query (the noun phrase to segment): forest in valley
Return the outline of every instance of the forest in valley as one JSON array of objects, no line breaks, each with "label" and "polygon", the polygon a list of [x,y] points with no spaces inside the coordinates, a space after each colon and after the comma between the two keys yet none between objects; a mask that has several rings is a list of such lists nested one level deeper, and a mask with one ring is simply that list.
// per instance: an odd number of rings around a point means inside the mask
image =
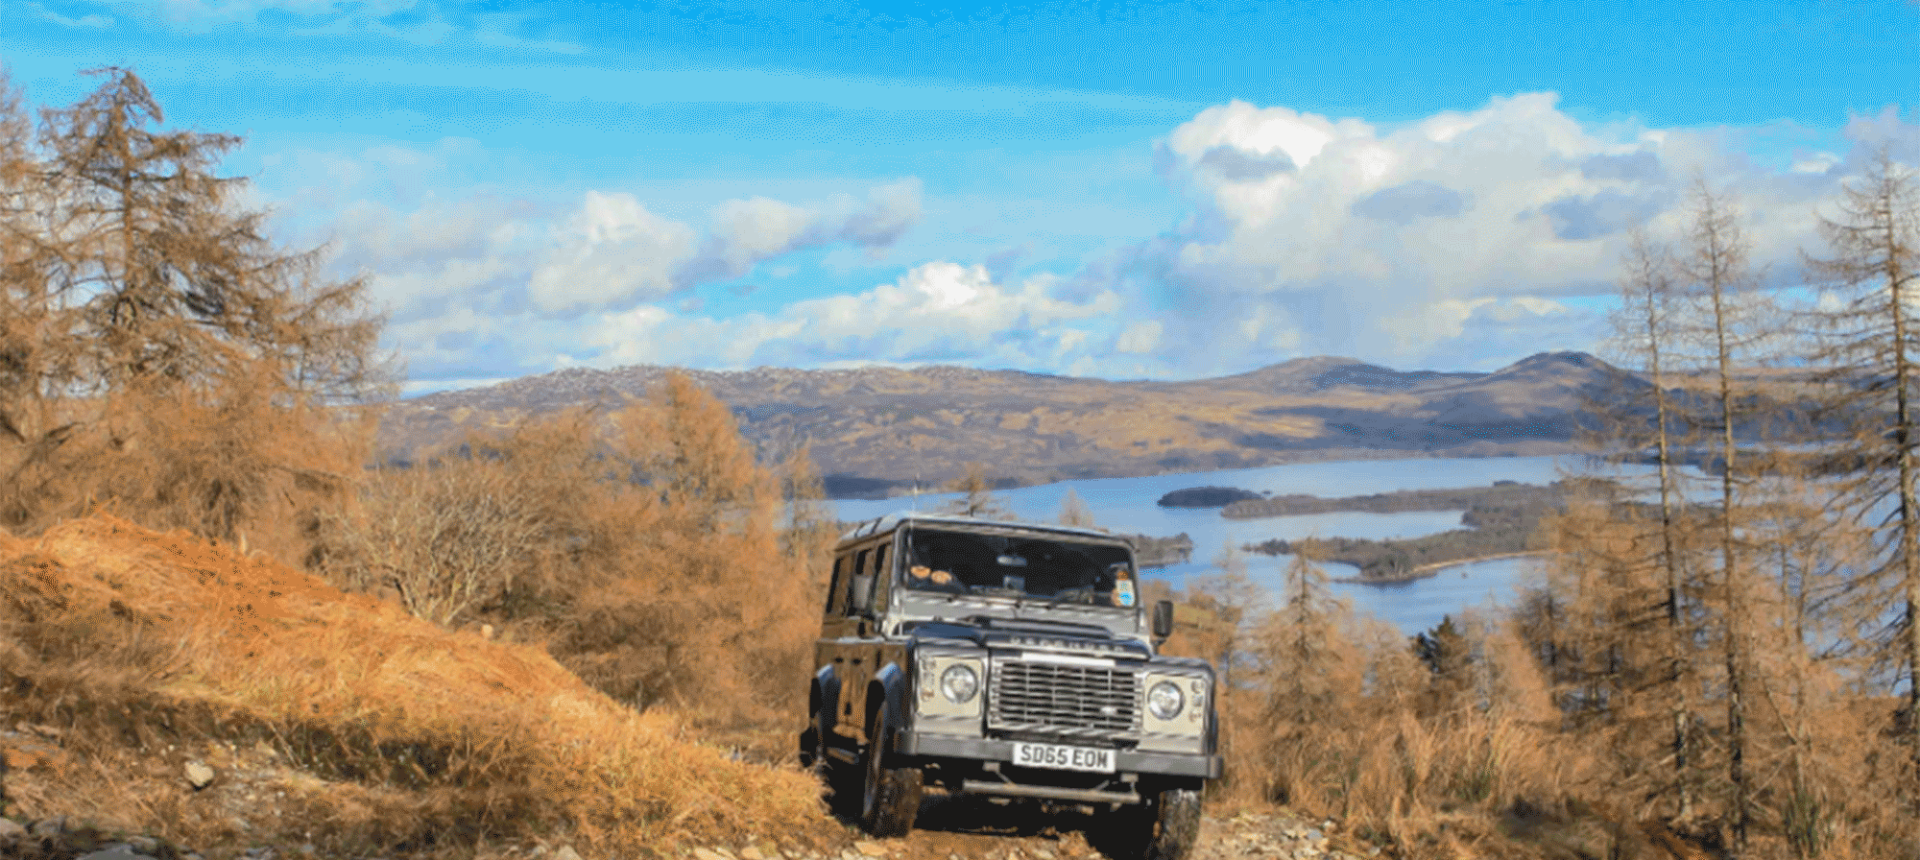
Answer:
[{"label": "forest in valley", "polygon": [[[621,407],[568,411],[475,435],[404,468],[372,466],[372,430],[400,372],[377,347],[382,324],[363,277],[329,277],[319,249],[285,249],[220,161],[237,137],[165,128],[160,107],[134,73],[107,69],[81,102],[31,113],[10,88],[0,103],[0,526],[24,547],[0,560],[0,582],[11,596],[52,580],[40,545],[91,519],[179,535],[389,606],[476,649],[507,642],[524,661],[552,660],[620,709],[658,720],[603,734],[607,746],[544,746],[505,713],[442,719],[399,704],[332,698],[256,713],[232,690],[182,711],[179,673],[191,654],[158,646],[174,609],[10,598],[0,604],[0,718],[62,726],[102,757],[208,737],[283,745],[352,790],[313,793],[285,831],[253,830],[249,840],[306,840],[343,853],[452,851],[559,831],[612,852],[635,840],[742,827],[803,829],[821,814],[791,755],[835,523],[805,451],[754,451],[725,404],[681,375]],[[1609,399],[1591,440],[1597,462],[1654,463],[1650,479],[1627,482],[1598,467],[1530,537],[1551,550],[1544,575],[1509,615],[1454,618],[1412,640],[1336,601],[1312,552],[1298,554],[1278,594],[1254,586],[1234,553],[1184,593],[1173,649],[1211,658],[1221,670],[1225,777],[1207,798],[1213,809],[1279,805],[1331,819],[1404,857],[1911,857],[1920,852],[1920,624],[1920,509],[1915,508],[1915,273],[1920,256],[1920,178],[1884,154],[1821,215],[1825,247],[1805,249],[1804,278],[1761,278],[1737,200],[1704,185],[1694,192],[1684,233],[1640,236],[1621,269],[1613,358],[1650,383]],[[7,797],[8,815],[87,814],[176,838],[216,840],[228,831],[103,770],[46,792]],[[668,766],[695,748],[727,751],[705,770]],[[701,778],[724,779],[745,808],[697,791]],[[1819,421],[1773,421],[1763,411],[1783,402]],[[409,823],[460,823],[428,843]],[[1719,469],[1683,469],[1695,450],[1712,450]],[[990,490],[975,477],[968,503],[990,513]],[[308,666],[340,655],[296,654],[276,667]],[[1083,505],[1061,519],[1089,525]]]}]

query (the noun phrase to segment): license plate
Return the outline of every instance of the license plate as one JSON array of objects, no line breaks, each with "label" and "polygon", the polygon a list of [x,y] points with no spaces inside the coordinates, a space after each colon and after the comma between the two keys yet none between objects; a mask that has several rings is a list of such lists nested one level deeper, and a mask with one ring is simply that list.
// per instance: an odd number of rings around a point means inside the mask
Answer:
[{"label": "license plate", "polygon": [[1028,767],[1111,773],[1115,771],[1113,750],[1038,743],[1013,742],[1013,764]]}]

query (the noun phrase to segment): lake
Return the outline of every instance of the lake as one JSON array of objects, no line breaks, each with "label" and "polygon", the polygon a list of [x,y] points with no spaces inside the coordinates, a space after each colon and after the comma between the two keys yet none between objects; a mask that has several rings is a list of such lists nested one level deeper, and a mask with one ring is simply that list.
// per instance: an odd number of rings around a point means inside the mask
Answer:
[{"label": "lake", "polygon": [[[1294,539],[1309,537],[1410,538],[1460,527],[1461,511],[1422,511],[1388,514],[1350,512],[1229,521],[1217,509],[1163,508],[1156,501],[1169,491],[1198,486],[1225,486],[1276,494],[1299,493],[1325,497],[1355,496],[1399,490],[1483,486],[1502,480],[1546,485],[1581,463],[1576,457],[1502,457],[1323,462],[1130,478],[1076,480],[994,492],[1017,517],[1054,522],[1069,488],[1086,503],[1098,525],[1115,531],[1164,537],[1187,533],[1195,543],[1191,562],[1144,572],[1182,588],[1190,578],[1212,573],[1215,559],[1228,548],[1275,538]],[[1356,609],[1387,621],[1410,634],[1433,627],[1444,616],[1472,605],[1510,601],[1536,560],[1515,557],[1455,566],[1425,579],[1394,585],[1334,584],[1335,592],[1352,600]],[[837,500],[838,517],[846,521],[868,519],[906,509],[937,510],[959,494],[944,493],[880,500]],[[1249,578],[1276,591],[1291,556],[1244,555]],[[1332,577],[1352,575],[1352,567],[1325,565]]]}]

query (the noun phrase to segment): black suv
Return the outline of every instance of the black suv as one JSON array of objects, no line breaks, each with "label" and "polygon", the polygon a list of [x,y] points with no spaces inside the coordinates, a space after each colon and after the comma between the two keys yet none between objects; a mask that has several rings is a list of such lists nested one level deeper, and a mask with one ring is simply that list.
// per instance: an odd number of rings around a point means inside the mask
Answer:
[{"label": "black suv", "polygon": [[1149,630],[1130,544],[1102,531],[1059,526],[911,513],[862,523],[839,540],[810,687],[810,724],[801,736],[801,758],[826,776],[839,806],[877,836],[901,835],[912,829],[924,785],[935,784],[949,792],[1034,799],[1096,808],[1150,859],[1175,860],[1186,853],[1198,832],[1201,787],[1220,774],[1212,667],[1203,661],[1155,654],[1172,627],[1171,603],[1154,606]]}]

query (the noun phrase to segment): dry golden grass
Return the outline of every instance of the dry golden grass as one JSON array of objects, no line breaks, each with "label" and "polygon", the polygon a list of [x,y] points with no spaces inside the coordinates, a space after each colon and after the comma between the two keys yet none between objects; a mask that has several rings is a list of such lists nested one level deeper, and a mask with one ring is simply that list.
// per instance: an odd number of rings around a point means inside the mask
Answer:
[{"label": "dry golden grass", "polygon": [[[19,693],[3,705],[11,720],[54,727],[72,758],[64,768],[49,764],[11,778],[18,813],[91,815],[108,826],[160,833],[187,844],[228,845],[234,840],[309,842],[338,853],[443,849],[461,853],[490,842],[555,837],[613,852],[741,832],[802,834],[819,821],[816,785],[801,771],[735,762],[718,749],[691,742],[670,714],[634,712],[590,688],[537,647],[496,641],[430,624],[387,602],[343,593],[310,575],[181,533],[161,534],[105,516],[67,522],[30,541],[0,535],[0,667]],[[216,806],[217,789],[196,796],[177,777],[184,757],[249,748],[263,742],[293,773],[269,787],[282,795],[276,813]]]}]

